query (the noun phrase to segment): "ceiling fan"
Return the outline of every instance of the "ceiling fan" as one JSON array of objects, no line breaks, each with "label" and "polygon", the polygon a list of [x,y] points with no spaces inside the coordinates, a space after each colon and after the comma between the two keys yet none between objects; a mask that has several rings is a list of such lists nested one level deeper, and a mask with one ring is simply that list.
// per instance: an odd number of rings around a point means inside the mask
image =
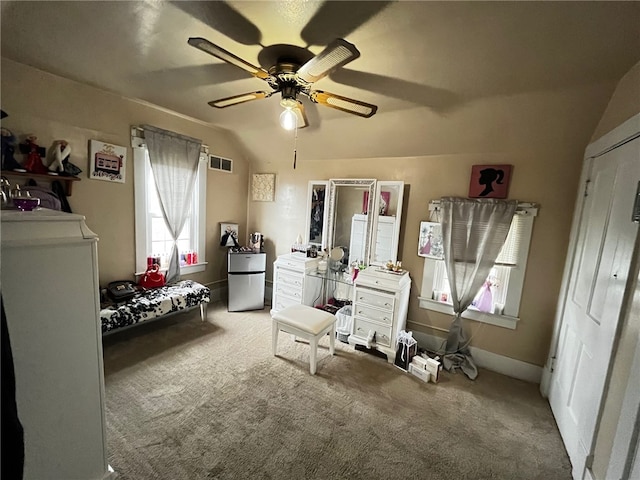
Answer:
[{"label": "ceiling fan", "polygon": [[313,102],[359,116],[369,118],[377,112],[377,106],[357,100],[320,90],[313,90],[312,85],[338,68],[359,57],[360,53],[354,45],[340,38],[334,40],[320,53],[303,63],[291,58],[281,57],[268,70],[255,66],[201,37],[192,37],[188,39],[189,44],[217,58],[242,69],[259,79],[266,81],[273,91],[256,91],[219,99],[208,102],[211,107],[224,108],[254,100],[267,98],[277,93],[281,93],[280,103],[285,109],[281,118],[284,127],[290,129],[307,127],[308,123],[302,102],[297,98],[303,94]]}]

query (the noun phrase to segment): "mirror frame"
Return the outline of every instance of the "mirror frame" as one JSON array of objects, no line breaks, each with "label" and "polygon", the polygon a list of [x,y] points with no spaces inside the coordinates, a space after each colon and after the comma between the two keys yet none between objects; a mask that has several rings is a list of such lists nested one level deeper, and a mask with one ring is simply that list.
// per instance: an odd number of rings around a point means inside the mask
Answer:
[{"label": "mirror frame", "polygon": [[[328,180],[312,180],[308,182],[307,199],[306,218],[305,241],[307,245],[315,245],[321,251],[327,248],[328,216],[328,200],[330,195],[329,182]],[[322,224],[322,243],[312,242],[310,236],[311,224],[311,212],[313,204],[313,191],[315,187],[321,185],[325,187],[325,191]]]},{"label": "mirror frame", "polygon": [[367,224],[364,248],[364,260],[368,266],[369,258],[369,252],[371,240],[372,229],[371,212],[373,211],[375,200],[375,195],[376,179],[329,179],[329,192],[327,226],[327,249],[333,248],[335,234],[334,230],[336,224],[335,220],[336,208],[336,188],[343,186],[365,187],[369,189],[369,193],[367,211]]},{"label": "mirror frame", "polygon": [[[389,261],[396,263],[398,259],[399,238],[401,225],[404,196],[404,181],[383,181],[379,180],[376,182],[374,212],[377,214],[373,217],[372,226],[372,236],[371,240],[373,250],[369,252],[369,258],[368,260],[370,265],[383,266]],[[384,187],[397,189],[396,210],[394,227],[391,246],[392,258],[380,261],[375,258],[375,246],[377,242],[377,238],[381,193],[386,188]]]}]

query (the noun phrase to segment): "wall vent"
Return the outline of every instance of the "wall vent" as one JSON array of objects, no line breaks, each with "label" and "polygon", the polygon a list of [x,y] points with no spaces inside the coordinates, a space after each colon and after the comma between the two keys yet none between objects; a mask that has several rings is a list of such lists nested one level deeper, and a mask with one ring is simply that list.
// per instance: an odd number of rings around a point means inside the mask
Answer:
[{"label": "wall vent", "polygon": [[232,173],[233,169],[233,160],[227,158],[221,157],[214,155],[209,155],[209,169],[222,171]]}]

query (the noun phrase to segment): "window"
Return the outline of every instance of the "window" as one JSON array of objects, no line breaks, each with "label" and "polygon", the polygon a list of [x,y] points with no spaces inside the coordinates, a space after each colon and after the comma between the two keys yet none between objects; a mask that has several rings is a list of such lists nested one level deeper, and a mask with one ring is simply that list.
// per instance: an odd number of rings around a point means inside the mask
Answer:
[{"label": "window", "polygon": [[[155,186],[147,149],[143,145],[134,149],[135,205],[136,251],[136,272],[140,273],[146,270],[148,257],[159,257],[161,268],[166,268],[172,244],[171,236],[167,228],[162,214],[159,200]],[[205,267],[205,219],[207,156],[201,155],[196,179],[193,191],[192,207],[183,229],[178,239],[178,245],[181,267],[181,274],[186,274],[204,271]]]},{"label": "window", "polygon": [[[534,219],[538,210],[531,204],[520,204],[512,222],[506,241],[485,283],[477,294],[471,306],[463,313],[463,317],[512,329],[516,328],[527,260]],[[419,307],[445,313],[453,314],[452,302],[450,296],[450,289],[444,261],[425,257],[422,287]],[[430,208],[436,210],[432,202]]]}]

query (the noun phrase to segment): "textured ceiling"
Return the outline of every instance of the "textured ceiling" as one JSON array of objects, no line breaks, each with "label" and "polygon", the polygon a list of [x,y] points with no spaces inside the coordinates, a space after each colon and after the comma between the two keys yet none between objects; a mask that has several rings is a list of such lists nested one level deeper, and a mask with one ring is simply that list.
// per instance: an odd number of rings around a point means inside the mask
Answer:
[{"label": "textured ceiling", "polygon": [[[251,144],[280,134],[276,118],[281,110],[276,96],[224,109],[215,109],[206,104],[210,100],[257,90],[269,90],[268,84],[187,44],[188,37],[201,36],[256,65],[269,69],[280,51],[296,51],[307,58],[320,52],[333,38],[344,38],[358,47],[362,56],[315,84],[316,88],[379,105],[378,113],[368,120],[304,101],[311,126],[300,133],[321,139],[322,131],[339,131],[354,137],[367,128],[381,132],[403,118],[447,119],[470,103],[488,98],[571,89],[602,83],[615,84],[640,58],[640,3],[634,2],[260,2],[165,2],[152,0],[141,2],[1,2],[1,56],[129,97],[139,99],[235,132],[250,152],[260,152],[260,145]],[[333,151],[332,155],[352,156],[349,152]]]}]

